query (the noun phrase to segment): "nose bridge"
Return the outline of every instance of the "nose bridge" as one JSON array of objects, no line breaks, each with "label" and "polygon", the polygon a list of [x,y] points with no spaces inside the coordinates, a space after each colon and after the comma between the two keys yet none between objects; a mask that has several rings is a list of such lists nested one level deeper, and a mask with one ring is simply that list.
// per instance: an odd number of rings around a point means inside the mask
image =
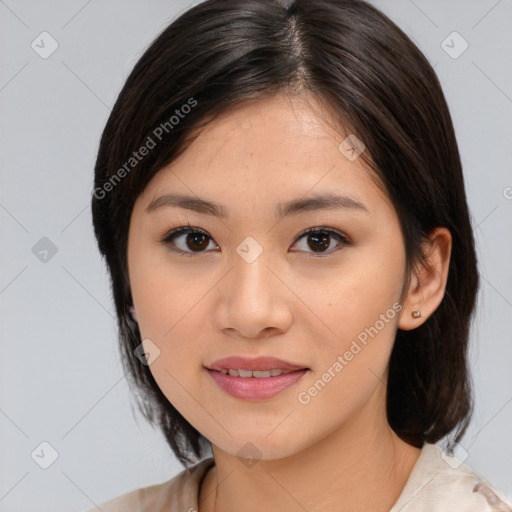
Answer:
[{"label": "nose bridge", "polygon": [[254,305],[259,309],[269,306],[273,300],[272,296],[276,291],[275,281],[276,279],[269,267],[271,267],[270,260],[272,258],[270,251],[257,248],[249,241],[237,247],[237,253],[234,258],[233,264],[234,266],[232,280],[233,292],[238,299],[247,302],[246,306]]},{"label": "nose bridge", "polygon": [[229,328],[237,330],[241,335],[248,337],[257,337],[263,330],[271,328],[285,330],[291,320],[291,314],[283,293],[285,288],[275,274],[276,266],[272,260],[273,256],[271,251],[263,251],[254,252],[256,246],[251,246],[249,241],[249,247],[240,246],[247,250],[233,256],[232,269],[225,285],[223,296],[226,315],[222,321],[222,328]]}]

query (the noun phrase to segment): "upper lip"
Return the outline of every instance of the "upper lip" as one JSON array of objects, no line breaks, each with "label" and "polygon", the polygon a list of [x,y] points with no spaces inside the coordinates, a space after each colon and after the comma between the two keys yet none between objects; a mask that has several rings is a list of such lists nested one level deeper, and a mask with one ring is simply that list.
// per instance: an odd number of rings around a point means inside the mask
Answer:
[{"label": "upper lip", "polygon": [[274,369],[295,371],[294,370],[308,369],[303,365],[291,363],[274,357],[266,356],[254,358],[248,358],[240,356],[233,356],[217,360],[208,366],[209,369],[220,371],[224,369],[241,369],[253,371],[265,371]]}]

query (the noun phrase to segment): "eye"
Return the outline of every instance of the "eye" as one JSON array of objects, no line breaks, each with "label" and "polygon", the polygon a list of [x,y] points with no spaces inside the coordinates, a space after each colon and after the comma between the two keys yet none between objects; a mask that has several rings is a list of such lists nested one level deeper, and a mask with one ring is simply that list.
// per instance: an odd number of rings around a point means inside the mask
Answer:
[{"label": "eye", "polygon": [[[306,238],[306,246],[311,249],[314,252],[308,255],[311,257],[321,257],[326,254],[330,254],[339,250],[340,246],[346,246],[351,245],[351,243],[346,236],[337,231],[327,228],[320,227],[309,229],[301,234],[298,238],[299,242],[302,238]],[[330,247],[333,240],[337,241],[338,243],[337,249],[326,251]],[[321,256],[315,256],[315,253],[319,254]]]},{"label": "eye", "polygon": [[[165,236],[161,241],[164,245],[169,246],[175,245],[178,248],[169,247],[172,251],[176,252],[180,255],[187,256],[191,256],[195,253],[203,252],[209,245],[208,241],[212,238],[204,231],[197,228],[192,228],[189,224],[188,227],[181,227],[174,229]],[[184,240],[179,239],[185,236]]]},{"label": "eye", "polygon": [[[209,235],[204,231],[198,228],[194,228],[189,225],[186,227],[184,226],[171,230],[161,241],[165,246],[169,246],[170,250],[184,256],[192,256],[199,253],[205,252],[208,248],[211,242],[215,246],[212,248],[218,248]],[[315,253],[320,255],[329,254],[340,249],[325,250],[331,247],[333,240],[339,244],[336,247],[351,245],[351,242],[343,234],[328,228],[318,227],[309,229],[298,236],[299,241],[303,238],[307,238],[307,247],[313,250],[309,257],[315,257]],[[292,250],[292,252],[308,252],[307,249]]]}]

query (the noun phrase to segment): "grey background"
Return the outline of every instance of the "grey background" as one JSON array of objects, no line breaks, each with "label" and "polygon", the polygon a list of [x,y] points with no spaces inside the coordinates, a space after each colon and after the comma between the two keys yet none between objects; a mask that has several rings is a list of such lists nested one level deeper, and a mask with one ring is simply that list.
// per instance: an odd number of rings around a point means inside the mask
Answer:
[{"label": "grey background", "polygon": [[[0,223],[2,231],[0,278],[0,300],[2,355],[0,366],[0,434],[1,438],[0,511],[20,512],[81,511],[133,489],[167,480],[182,469],[158,432],[153,431],[135,411],[119,361],[113,308],[106,271],[93,238],[89,204],[93,176],[92,171],[101,132],[123,82],[149,42],[176,16],[192,4],[182,1],[0,0],[0,128],[1,152]],[[461,152],[482,275],[482,286],[472,338],[471,361],[476,391],[476,413],[462,445],[468,453],[467,463],[504,493],[512,497],[512,389],[510,320],[512,313],[511,227],[512,201],[511,141],[512,129],[512,0],[450,1],[390,0],[376,2],[421,48],[438,73],[452,113]],[[56,51],[44,60],[30,45],[45,30],[59,43]],[[458,58],[450,57],[440,44],[455,30],[470,44]],[[46,440],[59,454],[57,460],[44,470],[30,456],[36,448],[39,463],[49,462],[50,450],[39,444]],[[462,49],[460,40],[446,40],[452,52]],[[39,252],[50,246],[46,236],[56,248],[56,254]]]}]

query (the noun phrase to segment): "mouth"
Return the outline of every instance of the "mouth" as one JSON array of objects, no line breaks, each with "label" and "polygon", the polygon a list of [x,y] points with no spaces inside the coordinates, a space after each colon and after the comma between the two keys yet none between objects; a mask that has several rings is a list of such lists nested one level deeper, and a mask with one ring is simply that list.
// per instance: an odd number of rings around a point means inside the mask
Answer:
[{"label": "mouth", "polygon": [[233,377],[248,378],[267,378],[280,376],[299,371],[308,370],[308,368],[303,368],[296,370],[283,370],[278,368],[269,370],[257,370],[235,369],[230,369],[224,368],[220,370],[208,369],[225,375],[229,375]]},{"label": "mouth", "polygon": [[240,356],[231,356],[216,361],[205,368],[228,375],[245,378],[255,377],[256,378],[266,378],[289,373],[299,370],[310,370],[306,365],[293,363],[271,356],[262,356],[255,358],[251,358]]},{"label": "mouth", "polygon": [[303,365],[288,362],[272,357],[262,357],[255,359],[250,359],[236,356],[219,360],[205,368],[219,388],[226,393],[236,398],[253,401],[271,398],[298,382],[311,369]]}]

